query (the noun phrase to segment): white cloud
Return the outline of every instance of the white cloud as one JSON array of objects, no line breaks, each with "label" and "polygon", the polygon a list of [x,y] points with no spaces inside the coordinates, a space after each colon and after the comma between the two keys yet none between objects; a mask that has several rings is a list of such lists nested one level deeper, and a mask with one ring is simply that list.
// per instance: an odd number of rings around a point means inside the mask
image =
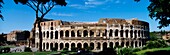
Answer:
[{"label": "white cloud", "polygon": [[57,13],[53,12],[52,14],[51,12],[51,15],[58,16],[73,16],[73,14],[69,14],[63,13]]}]

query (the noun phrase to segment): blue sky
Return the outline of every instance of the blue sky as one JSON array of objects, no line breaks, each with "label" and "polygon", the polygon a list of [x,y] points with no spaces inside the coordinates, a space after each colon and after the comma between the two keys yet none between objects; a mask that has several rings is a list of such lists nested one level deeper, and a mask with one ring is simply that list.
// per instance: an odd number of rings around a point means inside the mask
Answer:
[{"label": "blue sky", "polygon": [[[168,30],[170,30],[170,27],[159,29],[156,27],[160,24],[157,23],[159,22],[152,19],[150,19],[148,15],[149,13],[147,9],[147,6],[150,4],[148,0],[142,0],[139,2],[138,3],[133,0],[66,0],[67,4],[68,2],[67,6],[64,7],[60,6],[56,6],[44,17],[47,18],[56,20],[73,21],[91,22],[95,22],[97,21],[101,18],[120,18],[129,20],[133,18],[137,18],[140,20],[145,21],[150,23],[150,31]],[[2,13],[3,16],[5,21],[0,20],[0,33],[8,33],[13,30],[31,30],[31,27],[32,29],[35,18],[35,12],[29,7],[24,5],[18,4],[18,5],[13,2],[13,0],[4,0],[5,4],[3,4]]]}]

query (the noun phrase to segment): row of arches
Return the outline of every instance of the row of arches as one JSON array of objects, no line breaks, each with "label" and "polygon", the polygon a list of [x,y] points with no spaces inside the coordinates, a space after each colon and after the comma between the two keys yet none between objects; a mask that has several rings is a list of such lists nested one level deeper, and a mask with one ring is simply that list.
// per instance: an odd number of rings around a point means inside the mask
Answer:
[{"label": "row of arches", "polygon": [[[64,48],[69,48],[71,51],[71,49],[76,47],[79,48],[86,48],[90,47],[91,50],[102,50],[104,48],[111,47],[113,47],[111,48],[120,46],[123,47],[131,47],[129,46],[134,47],[141,47],[146,44],[144,43],[146,42],[139,41],[141,42],[135,41],[129,41],[131,42],[128,41],[126,42],[105,42],[101,43],[103,42],[99,42],[93,43],[94,42],[86,43],[87,42],[83,43],[50,43],[46,42],[48,43],[43,43],[43,49],[46,50],[52,50],[50,49],[54,48],[58,50],[62,50]],[[38,45],[38,43],[36,44]],[[36,47],[38,48],[38,46]]]},{"label": "row of arches", "polygon": [[49,31],[51,32],[47,31],[46,32],[44,31],[43,33],[43,37],[46,38],[54,39],[58,39],[58,37],[92,37],[97,36],[95,37],[100,36],[107,36],[107,33],[109,37],[124,37],[128,38],[128,37],[132,38],[143,37],[147,37],[149,32],[148,31],[138,30],[121,30],[115,29],[117,30],[111,30],[113,29],[108,30],[104,29],[106,30],[78,30],[74,31],[76,30],[70,30],[72,31],[67,30],[63,31],[64,30],[56,31]]}]

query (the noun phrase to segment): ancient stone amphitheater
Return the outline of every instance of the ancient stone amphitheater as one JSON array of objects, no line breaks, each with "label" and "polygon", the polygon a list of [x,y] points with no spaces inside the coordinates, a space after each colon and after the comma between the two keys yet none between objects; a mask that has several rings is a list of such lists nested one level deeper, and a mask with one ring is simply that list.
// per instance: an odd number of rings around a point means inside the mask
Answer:
[{"label": "ancient stone amphitheater", "polygon": [[[42,32],[43,39],[42,40],[42,49],[48,51],[49,51],[53,48],[58,49],[56,50],[61,50],[64,48],[68,48],[68,50],[72,50],[71,49],[76,47],[77,48],[85,48],[92,47],[90,48],[94,51],[100,51],[104,49],[104,48],[111,47],[115,47],[119,46],[126,47],[135,47],[133,48],[139,47],[143,47],[148,39],[149,35],[149,23],[135,19],[127,20],[123,19],[107,18],[102,18],[97,22],[69,22],[60,20],[48,21],[41,22]],[[39,48],[39,40],[38,36],[39,32],[38,33],[38,28],[36,27],[35,35],[36,34],[35,40],[35,44],[36,48]]]}]

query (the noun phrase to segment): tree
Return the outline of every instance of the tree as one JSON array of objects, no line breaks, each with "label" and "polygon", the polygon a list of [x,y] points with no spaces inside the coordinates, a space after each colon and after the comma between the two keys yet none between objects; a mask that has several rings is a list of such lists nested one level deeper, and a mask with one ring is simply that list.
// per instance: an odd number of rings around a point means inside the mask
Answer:
[{"label": "tree", "polygon": [[13,1],[17,4],[20,3],[27,6],[31,8],[35,11],[36,15],[36,20],[34,24],[34,29],[33,34],[35,32],[36,24],[37,24],[39,31],[39,36],[38,34],[39,38],[39,43],[40,41],[39,46],[39,50],[42,51],[42,33],[40,24],[43,20],[44,16],[53,8],[55,8],[53,7],[57,5],[66,6],[67,2],[66,4],[65,0],[15,0]]},{"label": "tree", "polygon": [[[0,10],[3,6],[1,5],[4,4],[3,1],[4,0],[0,0]],[[3,21],[3,17],[1,13],[1,9],[0,11],[0,17]]]}]

